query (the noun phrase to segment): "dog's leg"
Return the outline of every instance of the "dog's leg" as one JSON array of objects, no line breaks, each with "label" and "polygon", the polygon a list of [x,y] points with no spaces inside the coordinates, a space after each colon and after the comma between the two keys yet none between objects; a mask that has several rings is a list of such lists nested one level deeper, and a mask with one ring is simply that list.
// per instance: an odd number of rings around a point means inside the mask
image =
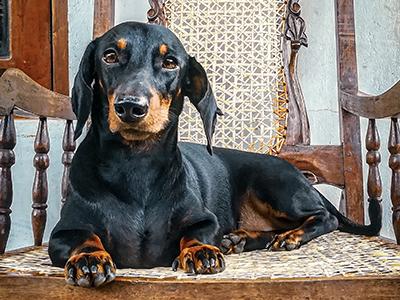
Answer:
[{"label": "dog's leg", "polygon": [[220,246],[220,248],[224,254],[238,253],[266,248],[274,239],[276,232],[272,231],[252,231],[241,229],[239,229],[227,235],[223,236]]},{"label": "dog's leg", "polygon": [[60,265],[66,261],[64,268],[64,273],[66,282],[71,285],[76,285],[86,287],[96,287],[114,280],[116,275],[116,268],[109,253],[105,249],[101,240],[97,235],[86,231],[65,231],[58,233],[58,236],[54,237],[50,240],[49,253],[53,261]]},{"label": "dog's leg", "polygon": [[307,218],[301,226],[295,229],[287,231],[283,233],[276,235],[274,239],[268,248],[272,250],[291,250],[299,248],[302,245],[319,236],[332,231],[338,228],[338,222],[337,218],[326,211],[322,212],[314,215]]},{"label": "dog's leg", "polygon": [[221,272],[225,269],[225,264],[223,256],[219,248],[212,245],[202,243],[195,239],[187,238],[183,237],[180,242],[180,254],[173,263],[172,268],[175,272],[178,268],[182,268],[185,272],[194,274],[211,274]]}]

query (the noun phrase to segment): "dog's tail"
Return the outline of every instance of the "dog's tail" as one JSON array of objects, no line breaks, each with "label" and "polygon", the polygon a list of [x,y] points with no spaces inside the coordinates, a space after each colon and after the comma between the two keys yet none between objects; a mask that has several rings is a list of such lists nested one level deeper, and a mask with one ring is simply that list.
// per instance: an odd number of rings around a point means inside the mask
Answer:
[{"label": "dog's tail", "polygon": [[374,199],[370,199],[369,202],[368,212],[370,220],[370,225],[362,225],[354,222],[339,212],[333,204],[320,193],[319,193],[323,199],[326,206],[329,212],[336,216],[339,222],[339,227],[337,228],[341,231],[354,234],[372,236],[379,235],[382,225],[382,209],[379,200]]}]

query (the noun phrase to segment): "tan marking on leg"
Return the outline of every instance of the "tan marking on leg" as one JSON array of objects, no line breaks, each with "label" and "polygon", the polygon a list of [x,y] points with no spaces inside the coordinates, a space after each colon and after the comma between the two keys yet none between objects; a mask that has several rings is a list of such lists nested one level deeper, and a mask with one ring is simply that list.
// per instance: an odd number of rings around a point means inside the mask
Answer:
[{"label": "tan marking on leg", "polygon": [[71,255],[74,255],[80,253],[82,249],[90,247],[95,248],[99,250],[104,250],[104,247],[102,243],[100,238],[96,235],[94,234],[86,240],[72,251]]},{"label": "tan marking on leg", "polygon": [[183,237],[180,241],[180,250],[182,251],[183,249],[195,246],[201,245],[201,243],[196,239],[187,238]]},{"label": "tan marking on leg", "polygon": [[240,215],[239,228],[248,230],[253,231],[269,231],[285,229],[290,229],[299,226],[298,222],[293,222],[285,213],[278,211],[272,208],[267,202],[260,199],[252,192],[250,191],[245,194],[244,199],[241,205],[240,211]]}]

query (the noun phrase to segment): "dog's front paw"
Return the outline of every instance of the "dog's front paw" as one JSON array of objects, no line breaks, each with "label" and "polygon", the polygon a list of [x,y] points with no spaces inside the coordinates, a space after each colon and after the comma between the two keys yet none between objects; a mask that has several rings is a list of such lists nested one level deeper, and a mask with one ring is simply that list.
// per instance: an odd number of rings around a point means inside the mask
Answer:
[{"label": "dog's front paw", "polygon": [[194,246],[183,249],[178,257],[174,261],[171,268],[175,271],[179,268],[183,269],[186,273],[195,274],[213,274],[221,272],[225,269],[225,263],[223,255],[220,250],[216,247],[211,245],[203,244],[202,245]]},{"label": "dog's front paw", "polygon": [[89,253],[80,253],[70,257],[65,266],[64,274],[67,284],[85,287],[96,287],[114,280],[116,276],[116,268],[109,254],[105,251],[102,250]]}]

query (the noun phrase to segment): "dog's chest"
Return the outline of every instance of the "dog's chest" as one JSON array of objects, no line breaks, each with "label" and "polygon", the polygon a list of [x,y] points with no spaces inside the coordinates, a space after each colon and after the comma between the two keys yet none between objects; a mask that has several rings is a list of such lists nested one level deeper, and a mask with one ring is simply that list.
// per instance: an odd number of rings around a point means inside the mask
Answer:
[{"label": "dog's chest", "polygon": [[171,254],[171,249],[177,249],[179,241],[171,231],[170,224],[170,213],[167,207],[160,206],[142,207],[138,205],[131,205],[119,210],[118,216],[115,216],[114,221],[110,227],[112,254],[117,264],[124,267],[152,267],[158,265],[169,265],[175,254]]},{"label": "dog's chest", "polygon": [[134,163],[130,161],[117,170],[115,168],[102,170],[104,181],[111,187],[115,202],[110,219],[105,223],[110,225],[109,231],[111,236],[111,253],[114,260],[120,267],[150,267],[163,265],[168,266],[176,256],[179,248],[179,239],[171,228],[171,222],[173,211],[174,201],[180,198],[177,192],[177,183],[170,174],[174,170],[160,165],[156,168],[153,161],[139,160]]}]

